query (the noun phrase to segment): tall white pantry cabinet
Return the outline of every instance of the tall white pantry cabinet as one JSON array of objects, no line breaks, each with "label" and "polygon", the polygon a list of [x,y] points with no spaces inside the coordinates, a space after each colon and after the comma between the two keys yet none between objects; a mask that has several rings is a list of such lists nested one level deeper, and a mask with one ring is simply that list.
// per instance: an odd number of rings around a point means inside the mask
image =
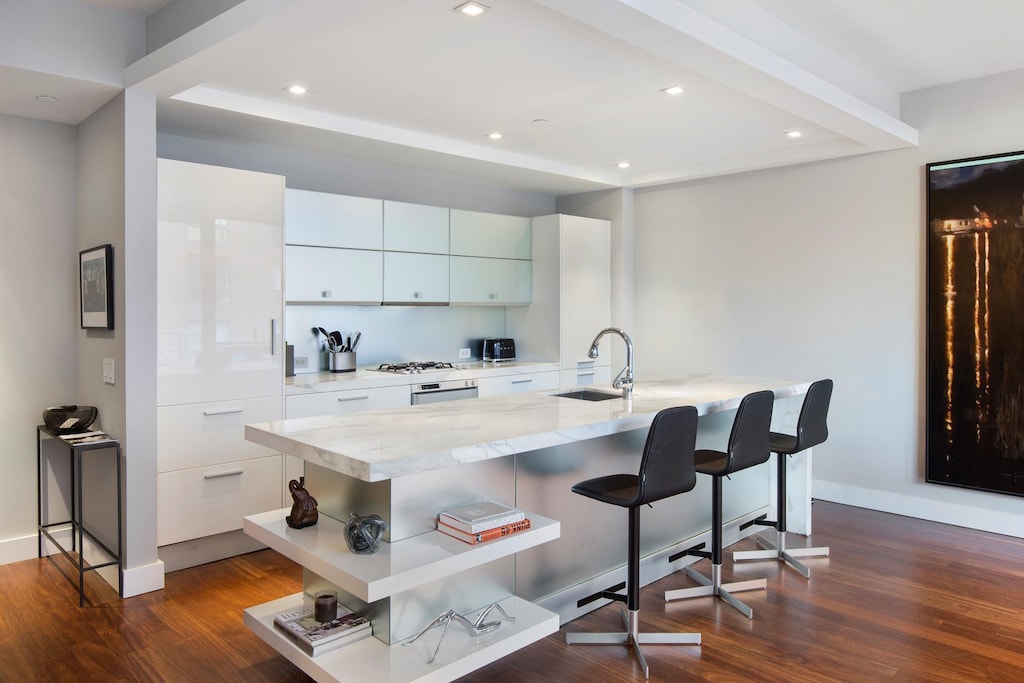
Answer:
[{"label": "tall white pantry cabinet", "polygon": [[158,547],[242,528],[242,517],[282,506],[282,455],[244,440],[244,424],[282,418],[283,402],[282,284],[284,180],[282,176],[162,159],[158,163],[157,425],[158,501]]}]

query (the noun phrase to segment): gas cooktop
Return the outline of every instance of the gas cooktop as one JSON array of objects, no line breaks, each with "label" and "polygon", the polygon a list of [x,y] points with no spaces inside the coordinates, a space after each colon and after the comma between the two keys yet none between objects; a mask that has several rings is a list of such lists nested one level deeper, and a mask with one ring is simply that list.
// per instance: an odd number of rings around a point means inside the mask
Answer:
[{"label": "gas cooktop", "polygon": [[424,362],[383,363],[377,369],[378,371],[402,374],[417,374],[425,372],[447,370],[465,369],[466,366],[457,366],[447,362],[424,361]]}]

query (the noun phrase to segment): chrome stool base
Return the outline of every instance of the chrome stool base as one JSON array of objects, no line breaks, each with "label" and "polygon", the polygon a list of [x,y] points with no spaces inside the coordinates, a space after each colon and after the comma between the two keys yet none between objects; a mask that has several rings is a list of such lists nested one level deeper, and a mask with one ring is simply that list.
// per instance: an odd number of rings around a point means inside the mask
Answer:
[{"label": "chrome stool base", "polygon": [[764,578],[737,582],[721,583],[721,565],[712,565],[712,579],[709,579],[689,566],[683,568],[688,577],[703,585],[696,587],[666,591],[665,596],[666,602],[681,599],[712,596],[717,596],[749,619],[753,619],[753,609],[733,596],[733,592],[767,589],[767,582]]},{"label": "chrome stool base", "polygon": [[644,673],[645,678],[649,677],[649,668],[639,644],[684,644],[701,645],[701,633],[638,633],[639,615],[639,610],[631,610],[621,609],[621,615],[626,632],[596,633],[572,632],[566,634],[566,644],[617,644],[630,646]]},{"label": "chrome stool base", "polygon": [[741,551],[734,551],[732,560],[737,561],[761,560],[772,559],[784,562],[806,578],[810,578],[810,569],[796,558],[801,557],[829,557],[830,547],[795,548],[791,549],[786,548],[786,532],[777,532],[777,538],[775,543],[761,535],[756,536],[757,544],[765,550]]}]

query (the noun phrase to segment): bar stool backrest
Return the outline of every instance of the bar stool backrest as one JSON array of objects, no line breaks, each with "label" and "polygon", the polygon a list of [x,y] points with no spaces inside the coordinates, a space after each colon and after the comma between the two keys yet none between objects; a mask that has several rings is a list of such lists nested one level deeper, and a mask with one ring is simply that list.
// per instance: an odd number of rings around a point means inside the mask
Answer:
[{"label": "bar stool backrest", "polygon": [[798,421],[795,452],[801,451],[824,442],[828,438],[827,418],[834,382],[830,379],[822,379],[811,384],[805,396]]},{"label": "bar stool backrest", "polygon": [[727,455],[728,461],[725,469],[721,474],[728,474],[766,462],[770,456],[769,432],[775,395],[770,389],[751,393],[743,397],[737,410],[729,438]]},{"label": "bar stool backrest", "polygon": [[649,430],[641,462],[639,474],[639,487],[636,505],[652,502],[692,490],[696,483],[694,456],[698,418],[697,409],[692,406],[666,408],[656,415]]}]

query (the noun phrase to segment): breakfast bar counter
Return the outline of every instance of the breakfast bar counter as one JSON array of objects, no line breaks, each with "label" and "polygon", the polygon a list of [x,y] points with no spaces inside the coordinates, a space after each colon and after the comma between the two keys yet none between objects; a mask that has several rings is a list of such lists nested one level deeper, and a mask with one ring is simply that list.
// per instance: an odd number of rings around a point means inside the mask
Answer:
[{"label": "breakfast bar counter", "polygon": [[[700,415],[697,448],[724,448],[739,401],[748,393],[770,388],[776,395],[772,429],[793,432],[807,381],[692,374],[684,378],[637,383],[631,399],[579,400],[548,392],[498,396],[343,415],[292,419],[246,425],[246,439],[303,459],[307,490],[317,501],[321,520],[315,528],[291,529],[284,522],[288,508],[245,518],[245,533],[304,565],[304,594],[245,611],[248,627],[318,680],[347,680],[344,649],[337,665],[324,667],[282,642],[267,621],[272,611],[327,587],[338,590],[340,602],[370,618],[381,658],[409,674],[380,680],[449,680],[554,631],[559,625],[606,603],[602,599],[579,608],[577,600],[625,579],[626,513],[570,493],[575,482],[616,472],[636,472],[649,426],[660,409],[693,404]],[[710,539],[710,478],[700,476],[695,490],[645,508],[641,547],[643,583],[650,583],[679,569],[695,558],[667,559],[673,552]],[[534,525],[530,530],[471,546],[436,531],[437,512],[478,500],[492,500],[522,509]],[[448,609],[469,616],[497,601],[524,615],[488,641],[466,636],[424,670],[425,657],[436,641],[399,646]],[[725,485],[726,544],[757,529],[739,530],[743,523],[770,511],[771,469],[765,464],[735,474]],[[344,543],[344,525],[351,513],[380,515],[390,525],[378,555],[352,555]]]}]

